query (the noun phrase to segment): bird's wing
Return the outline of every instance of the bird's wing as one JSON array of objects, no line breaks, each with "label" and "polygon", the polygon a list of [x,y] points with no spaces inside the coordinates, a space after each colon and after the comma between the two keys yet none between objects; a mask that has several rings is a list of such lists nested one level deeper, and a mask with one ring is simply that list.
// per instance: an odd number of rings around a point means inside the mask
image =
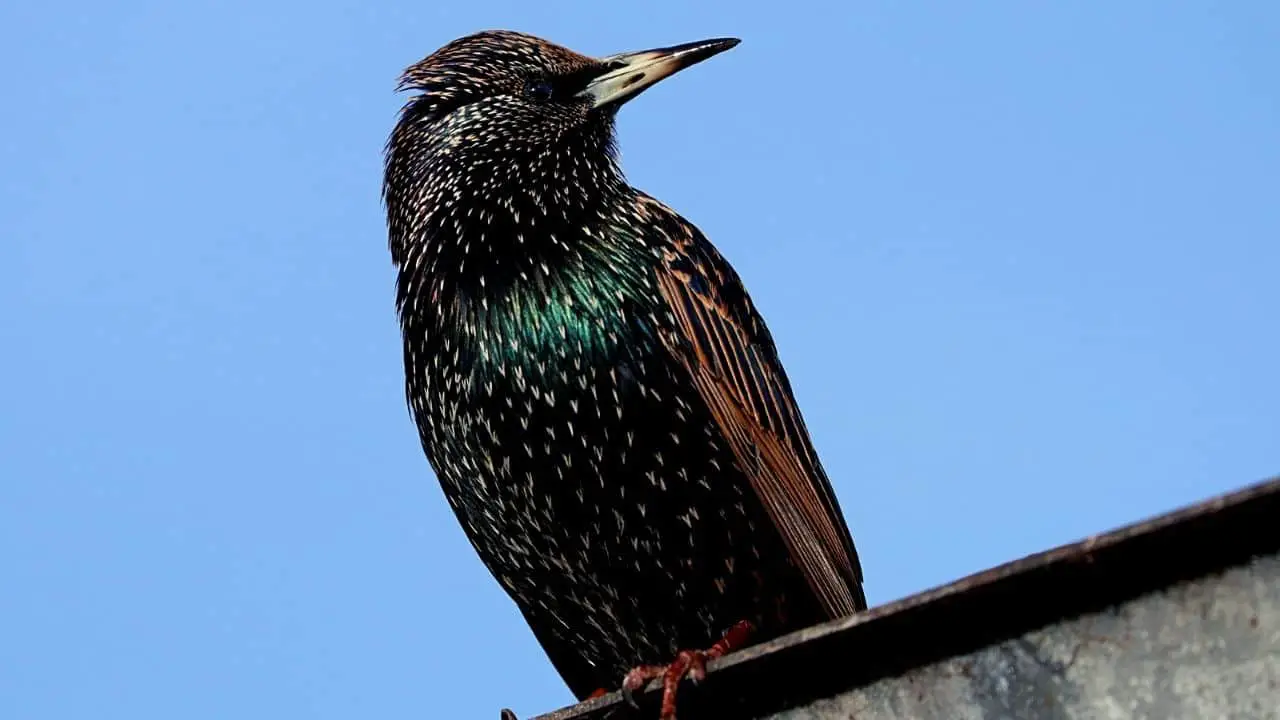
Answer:
[{"label": "bird's wing", "polygon": [[832,617],[841,617],[866,608],[860,564],[836,497],[817,457],[767,327],[749,299],[736,272],[696,228],[656,201],[646,197],[651,217],[662,212],[671,242],[658,273],[658,286],[675,319],[677,330],[663,338],[669,350],[684,364],[746,475],[825,610]]}]

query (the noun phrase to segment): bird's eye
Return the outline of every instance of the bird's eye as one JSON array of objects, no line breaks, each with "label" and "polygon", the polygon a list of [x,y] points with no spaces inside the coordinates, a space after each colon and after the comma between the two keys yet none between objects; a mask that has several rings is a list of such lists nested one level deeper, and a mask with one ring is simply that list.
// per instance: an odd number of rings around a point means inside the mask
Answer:
[{"label": "bird's eye", "polygon": [[527,93],[534,99],[540,101],[545,101],[550,100],[554,92],[554,87],[548,80],[531,80],[527,86]]}]

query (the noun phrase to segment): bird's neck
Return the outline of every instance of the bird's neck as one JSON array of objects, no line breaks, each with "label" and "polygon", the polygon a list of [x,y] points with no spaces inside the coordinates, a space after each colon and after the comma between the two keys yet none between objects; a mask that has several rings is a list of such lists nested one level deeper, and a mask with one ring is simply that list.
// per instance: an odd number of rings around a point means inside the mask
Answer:
[{"label": "bird's neck", "polygon": [[463,195],[445,212],[436,211],[433,222],[420,227],[416,242],[407,245],[399,268],[397,304],[406,335],[454,338],[455,350],[481,366],[521,367],[570,348],[594,357],[614,352],[624,331],[617,324],[635,313],[626,310],[644,304],[640,298],[650,290],[647,264],[652,256],[643,237],[625,232],[617,223],[618,209],[634,202],[635,191],[619,180],[617,185],[599,187],[566,204],[564,196],[540,194],[533,188],[521,188],[492,199]]},{"label": "bird's neck", "polygon": [[615,160],[610,129],[603,128],[600,137],[579,137],[563,147],[552,146],[510,154],[486,153],[463,144],[419,143],[393,148],[388,163],[388,183],[411,191],[387,194],[392,254],[403,272],[424,265],[430,274],[455,275],[459,282],[473,281],[499,286],[538,266],[556,263],[598,241],[592,234],[613,209],[633,201],[637,192],[627,184]]},{"label": "bird's neck", "polygon": [[606,230],[620,209],[633,203],[637,192],[626,183],[610,152],[567,156],[550,152],[523,158],[423,158],[388,168],[392,172],[421,168],[435,171],[406,184],[419,190],[419,196],[387,196],[393,255],[399,270],[398,302],[403,316],[431,314],[439,321],[457,320],[537,298],[574,283],[593,282],[603,291],[614,292],[609,286],[632,281],[616,273],[635,273],[632,260],[639,238],[627,238]]}]

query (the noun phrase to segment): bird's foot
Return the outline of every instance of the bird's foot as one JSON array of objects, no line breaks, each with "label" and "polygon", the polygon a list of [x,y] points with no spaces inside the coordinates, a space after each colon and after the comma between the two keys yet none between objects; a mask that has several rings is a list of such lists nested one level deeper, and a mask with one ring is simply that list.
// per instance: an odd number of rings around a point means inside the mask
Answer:
[{"label": "bird's foot", "polygon": [[756,628],[746,620],[737,623],[717,642],[705,650],[685,650],[678,653],[669,665],[641,665],[628,672],[623,681],[622,691],[625,698],[632,706],[637,705],[632,695],[654,679],[661,679],[663,684],[660,720],[676,720],[676,694],[681,680],[687,676],[696,684],[705,678],[707,661],[720,657],[745,646]]}]

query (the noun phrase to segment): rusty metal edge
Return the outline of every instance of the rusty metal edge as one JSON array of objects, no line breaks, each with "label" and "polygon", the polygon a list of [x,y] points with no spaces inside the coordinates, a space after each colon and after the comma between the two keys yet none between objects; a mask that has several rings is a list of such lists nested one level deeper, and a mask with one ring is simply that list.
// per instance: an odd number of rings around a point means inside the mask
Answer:
[{"label": "rusty metal edge", "polygon": [[[849,617],[818,625],[751,647],[711,663],[706,681],[696,687],[686,683],[681,690],[682,715],[744,720],[791,707],[1015,637],[1050,624],[1100,610],[1171,585],[1221,571],[1280,550],[1280,476],[1211,499],[1070,544],[1037,553]],[[615,693],[539,716],[532,720],[596,720],[657,717],[656,682],[640,697],[641,709],[633,710]]]}]

